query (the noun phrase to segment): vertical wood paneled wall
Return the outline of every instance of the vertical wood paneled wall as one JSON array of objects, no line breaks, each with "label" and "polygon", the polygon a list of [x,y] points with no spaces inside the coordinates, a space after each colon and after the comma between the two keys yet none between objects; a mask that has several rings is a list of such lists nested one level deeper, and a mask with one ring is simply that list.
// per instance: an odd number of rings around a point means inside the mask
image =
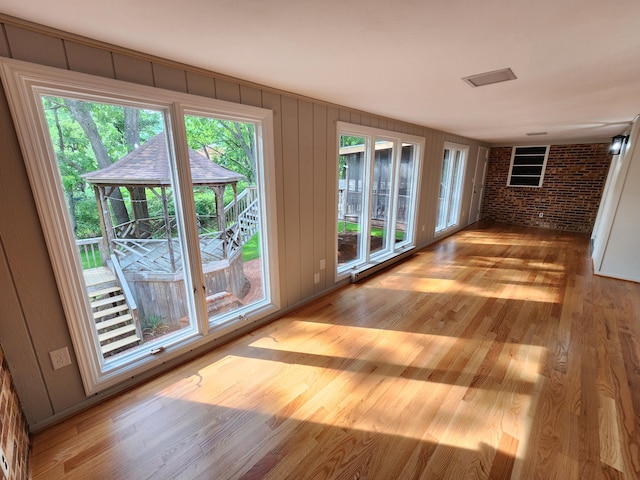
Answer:
[{"label": "vertical wood paneled wall", "polygon": [[[291,308],[335,287],[334,275],[336,258],[334,232],[337,167],[337,137],[336,124],[338,120],[421,136],[426,140],[418,213],[417,244],[423,246],[432,243],[444,140],[470,145],[461,227],[467,224],[472,179],[479,142],[418,126],[305,98],[98,42],[0,15],[0,56],[146,85],[270,109],[274,115],[277,202],[279,269],[283,309]],[[0,334],[7,330],[16,352],[7,352],[29,424],[35,428],[96,401],[85,397],[78,369],[74,366],[52,371],[48,355],[49,351],[71,343],[18,142],[4,94],[0,91],[0,140],[4,149],[0,164],[0,236],[6,268],[0,268],[0,304],[15,305],[15,313],[0,312],[0,324],[16,324],[9,329],[0,326]],[[314,284],[313,273],[320,273],[320,283]],[[319,269],[321,259],[326,259],[326,270]]]}]

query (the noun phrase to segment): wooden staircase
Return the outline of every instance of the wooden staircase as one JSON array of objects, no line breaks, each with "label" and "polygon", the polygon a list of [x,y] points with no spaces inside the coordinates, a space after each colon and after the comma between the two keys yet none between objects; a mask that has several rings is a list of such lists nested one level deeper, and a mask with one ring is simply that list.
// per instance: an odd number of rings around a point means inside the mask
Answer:
[{"label": "wooden staircase", "polygon": [[99,289],[89,292],[89,298],[101,349],[103,356],[107,357],[138,344],[143,339],[121,287],[113,281],[111,285],[101,284]]},{"label": "wooden staircase", "polygon": [[248,205],[246,209],[241,212],[238,217],[238,223],[240,227],[240,231],[241,245],[243,245],[253,237],[253,235],[257,232],[259,223],[259,215],[258,200],[256,199]]},{"label": "wooden staircase", "polygon": [[206,297],[207,309],[209,315],[230,311],[242,306],[242,304],[238,298],[229,291],[221,291]]}]

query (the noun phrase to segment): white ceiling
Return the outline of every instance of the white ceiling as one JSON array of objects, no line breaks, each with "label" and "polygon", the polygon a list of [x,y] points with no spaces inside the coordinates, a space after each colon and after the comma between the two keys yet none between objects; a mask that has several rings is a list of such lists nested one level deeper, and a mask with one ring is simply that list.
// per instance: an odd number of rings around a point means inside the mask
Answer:
[{"label": "white ceiling", "polygon": [[[291,92],[497,144],[583,141],[608,138],[625,130],[640,109],[640,0],[377,0],[0,0],[0,12],[55,28]],[[518,80],[475,88],[461,81],[462,77],[507,67],[513,70]],[[545,137],[526,137],[526,132],[549,132]]]}]

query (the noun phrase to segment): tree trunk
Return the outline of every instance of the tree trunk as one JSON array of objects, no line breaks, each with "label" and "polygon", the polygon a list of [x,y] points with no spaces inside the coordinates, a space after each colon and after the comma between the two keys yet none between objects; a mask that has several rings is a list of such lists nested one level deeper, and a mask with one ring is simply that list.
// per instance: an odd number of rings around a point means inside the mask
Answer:
[{"label": "tree trunk", "polygon": [[[63,181],[63,187],[66,191],[69,216],[74,236],[77,236],[77,222],[75,208],[75,200],[74,195],[75,185],[71,186],[65,185]],[[58,134],[58,144],[59,156],[58,163],[66,163],[66,161],[64,137],[60,122],[58,111],[58,107],[53,108],[55,123]]]},{"label": "tree trunk", "polygon": [[[85,133],[91,145],[97,161],[99,168],[105,168],[113,163],[101,139],[95,122],[90,112],[88,103],[82,101],[71,99],[65,99],[64,102],[73,117],[79,124]],[[115,224],[121,224],[128,223],[130,219],[119,188],[115,188],[109,196],[112,210],[116,221]]]},{"label": "tree trunk", "polygon": [[[151,231],[150,225],[145,220],[149,218],[148,205],[146,199],[146,187],[134,187],[129,189],[130,193],[134,218],[137,224],[136,229],[137,236],[141,238],[146,238],[150,235]],[[140,146],[139,109],[132,107],[123,107],[124,113],[124,128],[125,142],[129,153],[136,149]]]},{"label": "tree trunk", "polygon": [[123,107],[124,113],[124,130],[126,146],[129,153],[139,147],[140,141],[139,116],[139,109],[132,107]]},{"label": "tree trunk", "polygon": [[[249,137],[248,142],[244,137],[242,128],[239,122],[223,122],[221,124],[233,138],[236,142],[243,150],[248,160],[250,171],[250,176],[247,174],[247,179],[251,185],[255,180],[256,163],[255,148],[253,137]],[[228,123],[232,123],[233,127],[232,129]]]}]

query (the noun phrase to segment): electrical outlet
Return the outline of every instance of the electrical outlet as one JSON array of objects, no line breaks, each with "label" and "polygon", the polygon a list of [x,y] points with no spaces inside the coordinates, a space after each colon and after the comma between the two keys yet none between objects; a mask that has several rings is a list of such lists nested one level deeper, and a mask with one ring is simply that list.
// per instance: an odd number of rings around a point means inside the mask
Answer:
[{"label": "electrical outlet", "polygon": [[6,479],[10,479],[9,470],[9,464],[4,452],[0,446],[0,467]]},{"label": "electrical outlet", "polygon": [[314,276],[314,284],[318,284],[320,281],[320,275],[319,273],[315,273]]},{"label": "electrical outlet", "polygon": [[56,370],[71,364],[70,355],[67,346],[59,349],[49,352],[53,368]]},{"label": "electrical outlet", "polygon": [[325,259],[321,259],[320,262],[320,270],[324,270],[326,267],[326,261]]}]

